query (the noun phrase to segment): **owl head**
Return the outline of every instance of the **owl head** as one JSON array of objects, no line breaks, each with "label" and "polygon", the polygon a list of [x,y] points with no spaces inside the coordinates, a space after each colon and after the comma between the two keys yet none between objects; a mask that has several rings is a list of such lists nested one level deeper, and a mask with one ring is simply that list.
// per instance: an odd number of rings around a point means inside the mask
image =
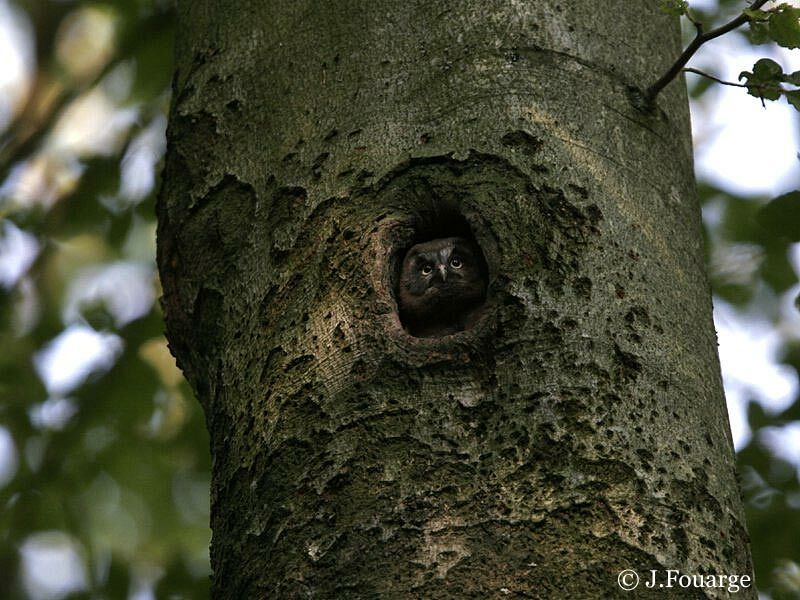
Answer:
[{"label": "owl head", "polygon": [[398,300],[401,318],[410,330],[424,323],[427,330],[433,327],[460,330],[458,323],[463,323],[464,315],[483,302],[486,292],[486,277],[484,263],[479,249],[468,240],[458,237],[437,239],[412,246],[408,251],[403,261],[398,289]]}]

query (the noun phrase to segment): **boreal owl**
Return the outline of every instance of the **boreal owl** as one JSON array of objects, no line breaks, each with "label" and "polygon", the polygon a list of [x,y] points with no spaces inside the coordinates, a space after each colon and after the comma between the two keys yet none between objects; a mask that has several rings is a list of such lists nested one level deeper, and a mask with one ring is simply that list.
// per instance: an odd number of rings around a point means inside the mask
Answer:
[{"label": "boreal owl", "polygon": [[397,294],[400,318],[407,331],[414,337],[435,337],[452,334],[470,327],[477,318],[486,296],[487,278],[481,252],[474,244],[459,236],[437,239],[414,245],[407,251],[402,265]]}]

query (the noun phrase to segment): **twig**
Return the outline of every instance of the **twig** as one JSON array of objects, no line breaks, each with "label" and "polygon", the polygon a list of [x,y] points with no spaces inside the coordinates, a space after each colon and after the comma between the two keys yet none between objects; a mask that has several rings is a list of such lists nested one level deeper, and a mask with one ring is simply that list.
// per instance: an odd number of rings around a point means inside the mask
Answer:
[{"label": "twig", "polygon": [[704,26],[702,22],[693,15],[691,11],[687,7],[685,14],[687,18],[693,25],[697,31],[697,35],[702,35]]},{"label": "twig", "polygon": [[[765,84],[742,84],[723,80],[695,68],[685,68],[681,70],[685,72],[697,74],[723,85],[742,88],[746,88],[749,90],[755,90],[759,91],[768,90],[776,92],[784,96],[789,92],[795,90],[788,90],[780,86],[772,86]],[[762,105],[765,106],[765,98],[763,95],[759,95]]]},{"label": "twig", "polygon": [[[663,76],[647,89],[644,94],[644,100],[651,105],[657,96],[682,70],[691,58],[703,44],[735,29],[747,22],[749,18],[744,12],[728,23],[706,33],[702,33],[702,25],[693,20],[697,30],[697,35]],[[769,0],[755,0],[750,8],[756,11]]]},{"label": "twig", "polygon": [[730,86],[744,88],[753,87],[755,86],[749,86],[745,84],[737,83],[723,80],[717,77],[702,71],[698,69],[686,67],[681,70],[684,72],[689,73],[693,73],[714,81],[720,84]]}]

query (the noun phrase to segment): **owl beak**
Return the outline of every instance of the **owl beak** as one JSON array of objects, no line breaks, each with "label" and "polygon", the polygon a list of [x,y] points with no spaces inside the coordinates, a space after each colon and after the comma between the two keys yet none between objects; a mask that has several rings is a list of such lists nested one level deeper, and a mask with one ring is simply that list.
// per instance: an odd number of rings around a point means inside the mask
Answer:
[{"label": "owl beak", "polygon": [[446,270],[446,266],[441,264],[438,267],[439,273],[440,271],[442,281],[446,281],[447,272]]}]

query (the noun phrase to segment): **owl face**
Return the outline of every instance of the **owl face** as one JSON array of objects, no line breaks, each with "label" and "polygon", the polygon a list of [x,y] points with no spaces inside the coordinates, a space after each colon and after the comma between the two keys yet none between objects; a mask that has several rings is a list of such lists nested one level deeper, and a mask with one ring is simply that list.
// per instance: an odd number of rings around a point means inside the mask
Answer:
[{"label": "owl face", "polygon": [[426,328],[437,326],[460,330],[455,324],[463,321],[463,315],[482,303],[486,292],[486,278],[479,250],[468,240],[456,237],[438,239],[416,245],[409,249],[403,262],[398,290],[398,300],[401,317],[410,331],[424,323]]},{"label": "owl face", "polygon": [[414,245],[407,254],[403,266],[403,278],[414,295],[459,295],[473,284],[479,276],[478,264],[470,243],[461,238],[445,238]]}]

